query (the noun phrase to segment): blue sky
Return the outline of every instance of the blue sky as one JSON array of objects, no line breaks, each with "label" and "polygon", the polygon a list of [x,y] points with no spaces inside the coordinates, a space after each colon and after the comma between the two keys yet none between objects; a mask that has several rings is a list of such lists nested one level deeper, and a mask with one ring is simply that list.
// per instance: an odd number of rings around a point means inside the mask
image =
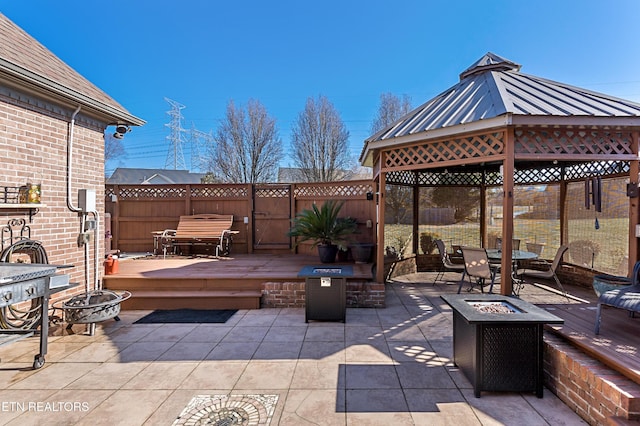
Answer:
[{"label": "blue sky", "polygon": [[[350,152],[357,157],[369,132],[382,93],[408,94],[416,107],[458,82],[459,73],[489,51],[521,64],[523,72],[640,102],[640,49],[638,29],[639,0],[603,0],[473,1],[469,0],[317,1],[113,0],[96,1],[0,0],[1,12],[147,124],[131,131],[124,140],[127,157],[107,166],[107,173],[118,167],[163,168],[167,159],[170,111],[165,96],[183,105],[183,128],[215,132],[230,100],[244,107],[249,99],[259,100],[276,120],[286,150],[289,145],[291,128],[308,97],[326,96],[335,106],[350,132]],[[186,165],[190,167],[190,147],[187,134],[184,149]],[[288,158],[281,165],[292,166]]]}]

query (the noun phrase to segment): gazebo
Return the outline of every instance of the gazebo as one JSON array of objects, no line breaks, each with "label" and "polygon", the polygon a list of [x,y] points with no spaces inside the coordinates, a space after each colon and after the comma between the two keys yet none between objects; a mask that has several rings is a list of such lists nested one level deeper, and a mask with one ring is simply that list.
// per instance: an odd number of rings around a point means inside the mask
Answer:
[{"label": "gazebo", "polygon": [[[479,187],[481,194],[479,212],[484,216],[486,188],[500,188],[502,192],[502,271],[511,269],[514,203],[514,188],[518,185],[534,185],[583,180],[589,182],[612,176],[624,176],[628,179],[627,192],[629,203],[628,254],[631,268],[639,253],[635,229],[639,222],[638,193],[640,129],[640,104],[538,77],[521,73],[520,65],[492,53],[488,53],[462,72],[458,83],[412,111],[393,124],[366,139],[360,160],[363,165],[372,167],[377,188],[378,216],[376,265],[384,264],[385,197],[387,185],[401,185],[413,187],[446,185]],[[512,279],[509,274],[502,274],[501,293],[508,296],[512,290]],[[485,219],[480,219],[481,242],[486,243]],[[376,268],[376,281],[384,282],[384,267]],[[418,230],[417,215],[413,215],[414,238]],[[566,186],[560,185],[560,200],[564,199]],[[561,223],[567,212],[559,206]],[[561,239],[566,237],[566,230],[560,225]]]}]

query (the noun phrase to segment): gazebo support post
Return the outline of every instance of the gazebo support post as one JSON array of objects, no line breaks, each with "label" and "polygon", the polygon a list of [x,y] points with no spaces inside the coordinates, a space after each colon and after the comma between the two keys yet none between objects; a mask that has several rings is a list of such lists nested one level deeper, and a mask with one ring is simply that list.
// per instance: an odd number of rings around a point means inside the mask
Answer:
[{"label": "gazebo support post", "polygon": [[[634,262],[630,259],[639,259],[640,246],[640,239],[636,234],[636,227],[640,222],[640,197],[629,197],[629,252],[628,273],[632,273]],[[630,185],[639,185],[640,175],[640,165],[638,160],[630,161],[629,180]],[[632,134],[632,149],[637,157],[640,150],[640,132],[635,130]]]},{"label": "gazebo support post", "polygon": [[[378,186],[377,209],[378,213],[377,218],[377,238],[376,267],[376,282],[381,283],[385,283],[385,275],[384,277],[385,269],[384,261],[385,245],[384,231],[385,219],[385,200],[386,178],[386,172],[380,172],[378,179],[379,183]],[[379,160],[382,165],[384,152],[382,153]]]},{"label": "gazebo support post", "polygon": [[479,222],[480,230],[480,246],[487,248],[488,241],[487,230],[487,212],[486,205],[487,207],[486,197],[487,189],[486,180],[483,178],[482,184],[480,188],[480,224]]},{"label": "gazebo support post", "polygon": [[417,256],[419,249],[420,232],[419,231],[419,195],[418,174],[417,172],[413,172],[415,184],[412,186],[413,196],[413,227],[412,231],[414,236],[412,245],[413,253]]},{"label": "gazebo support post", "polygon": [[502,235],[501,284],[500,288],[501,294],[508,296],[512,294],[512,278],[510,273],[512,266],[513,211],[514,199],[514,157],[515,159],[514,150],[515,140],[513,127],[508,127],[506,133],[506,139],[504,149],[505,157],[503,161],[503,206]]},{"label": "gazebo support post", "polygon": [[564,172],[561,180],[559,183],[559,205],[558,209],[560,216],[560,245],[567,244],[568,240],[568,213],[565,207],[567,202],[568,190],[568,183],[565,179]]}]

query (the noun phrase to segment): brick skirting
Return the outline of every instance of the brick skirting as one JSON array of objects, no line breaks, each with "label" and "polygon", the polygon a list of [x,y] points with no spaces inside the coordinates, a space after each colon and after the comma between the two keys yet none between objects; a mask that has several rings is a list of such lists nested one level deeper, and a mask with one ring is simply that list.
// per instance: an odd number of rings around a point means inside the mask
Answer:
[{"label": "brick skirting", "polygon": [[[305,282],[265,282],[262,286],[262,291],[261,308],[270,308],[305,307]],[[385,288],[384,284],[368,281],[347,281],[346,295],[347,301],[346,300],[347,307],[368,308],[385,308]]]},{"label": "brick skirting", "polygon": [[640,386],[634,382],[606,366],[560,338],[545,332],[544,341],[544,381],[546,386],[582,418],[591,425],[612,424],[609,419],[640,420]]}]

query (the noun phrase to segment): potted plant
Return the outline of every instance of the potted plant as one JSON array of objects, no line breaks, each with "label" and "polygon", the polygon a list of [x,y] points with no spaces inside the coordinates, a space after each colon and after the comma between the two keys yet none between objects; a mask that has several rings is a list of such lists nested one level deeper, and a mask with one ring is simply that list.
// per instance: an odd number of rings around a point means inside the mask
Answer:
[{"label": "potted plant", "polygon": [[353,258],[356,263],[369,263],[373,250],[374,244],[370,243],[358,242],[352,245],[351,249]]},{"label": "potted plant", "polygon": [[439,235],[427,232],[421,232],[419,240],[420,247],[424,255],[425,254],[431,254],[435,250],[437,246],[435,241],[440,238]]},{"label": "potted plant", "polygon": [[347,217],[342,218],[338,217],[340,210],[345,202],[337,202],[333,200],[329,200],[319,208],[314,204],[311,209],[307,209],[297,214],[293,221],[293,225],[288,234],[291,237],[297,237],[296,244],[306,241],[313,241],[313,248],[317,245],[321,263],[330,263],[334,262],[338,249],[346,249],[349,236],[356,232],[357,225],[354,219]]}]

